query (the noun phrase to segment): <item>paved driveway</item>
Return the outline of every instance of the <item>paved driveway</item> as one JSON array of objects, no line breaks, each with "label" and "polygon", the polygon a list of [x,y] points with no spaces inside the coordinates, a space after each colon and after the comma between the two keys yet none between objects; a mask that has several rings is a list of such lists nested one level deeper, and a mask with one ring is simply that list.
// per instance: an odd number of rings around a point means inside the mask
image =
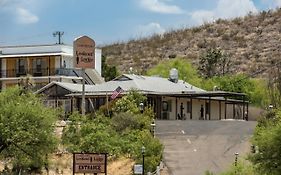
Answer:
[{"label": "paved driveway", "polygon": [[249,138],[250,138],[256,125],[256,122],[250,121],[196,121],[184,120],[186,121],[156,121],[156,135],[164,145],[164,160],[170,171],[171,175],[204,175],[205,170],[209,170],[216,173],[223,171],[233,163],[235,158],[234,153],[239,151],[239,156],[245,156],[248,151],[249,153],[250,147]]}]

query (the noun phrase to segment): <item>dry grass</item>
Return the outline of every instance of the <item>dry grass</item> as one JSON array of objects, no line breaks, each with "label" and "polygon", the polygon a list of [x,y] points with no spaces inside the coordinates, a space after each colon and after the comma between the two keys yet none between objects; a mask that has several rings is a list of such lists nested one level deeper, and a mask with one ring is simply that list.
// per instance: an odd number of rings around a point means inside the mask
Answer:
[{"label": "dry grass", "polygon": [[[280,53],[280,47],[278,43],[280,43],[281,33],[280,27],[281,25],[281,8],[274,11],[263,11],[256,15],[250,13],[248,16],[236,18],[231,20],[218,20],[213,23],[206,23],[201,26],[192,28],[184,28],[170,31],[161,35],[157,35],[145,38],[133,39],[127,42],[121,42],[109,45],[103,47],[103,53],[107,58],[108,64],[117,66],[120,71],[124,73],[128,71],[128,65],[136,69],[140,67],[144,68],[144,71],[154,66],[160,61],[164,59],[168,59],[171,54],[179,56],[182,56],[187,59],[192,59],[193,63],[197,64],[199,55],[206,51],[209,47],[218,47],[229,54],[234,63],[232,68],[234,72],[252,73],[252,71],[258,71],[251,68],[255,67],[257,54],[264,56],[259,58],[260,66],[271,66],[267,64],[268,60],[279,58],[278,56],[272,58],[272,53],[276,52]],[[240,68],[240,64],[246,65],[247,67]],[[236,64],[234,62],[242,60],[242,63]],[[243,53],[238,51],[241,49],[245,49]]]},{"label": "dry grass", "polygon": [[[50,161],[49,172],[48,174],[46,170],[43,170],[41,175],[71,175],[72,173],[72,167],[73,159],[72,154],[65,154],[55,155],[55,154],[50,157]],[[108,172],[107,174],[110,175],[130,175],[132,174],[133,166],[135,163],[132,159],[124,158],[124,157],[118,159],[114,161],[110,161],[107,168]],[[161,171],[161,175],[169,175],[169,173],[167,167],[163,167],[165,168]],[[0,162],[0,170],[1,172],[4,168],[3,162]]]},{"label": "dry grass", "polygon": [[[72,173],[72,165],[73,161],[72,154],[63,154],[61,155],[55,155],[51,156],[50,161],[51,162],[50,164],[49,175],[59,175],[57,174],[66,175],[71,175]],[[126,158],[120,158],[120,159],[113,161],[109,162],[107,169],[108,171],[107,175],[131,175],[132,171],[132,168],[134,164],[134,161],[130,159]],[[47,171],[43,171],[42,175],[47,175]]]}]

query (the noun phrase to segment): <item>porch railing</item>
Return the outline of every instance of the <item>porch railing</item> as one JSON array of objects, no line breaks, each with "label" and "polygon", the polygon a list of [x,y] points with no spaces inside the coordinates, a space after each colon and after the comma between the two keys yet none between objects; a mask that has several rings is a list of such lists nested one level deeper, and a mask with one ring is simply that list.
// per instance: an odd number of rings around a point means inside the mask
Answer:
[{"label": "porch railing", "polygon": [[8,78],[24,76],[30,75],[34,77],[49,76],[59,75],[72,76],[77,76],[77,70],[74,71],[74,69],[59,68],[55,68],[49,69],[50,68],[45,68],[43,69],[39,69],[41,70],[35,69],[13,69],[1,70],[0,73],[0,78]]}]

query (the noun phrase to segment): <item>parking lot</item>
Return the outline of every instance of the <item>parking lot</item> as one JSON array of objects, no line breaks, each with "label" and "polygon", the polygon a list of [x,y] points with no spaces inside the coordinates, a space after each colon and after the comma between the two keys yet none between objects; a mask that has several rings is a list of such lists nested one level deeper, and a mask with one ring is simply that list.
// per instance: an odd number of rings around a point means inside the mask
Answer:
[{"label": "parking lot", "polygon": [[239,152],[239,158],[246,156],[250,149],[250,144],[249,140],[256,125],[256,121],[207,121],[189,120],[179,121],[181,120],[173,121],[165,121],[156,121],[156,135],[165,146],[164,153],[164,161],[169,170],[170,175],[203,175],[206,170],[208,170],[217,173],[222,171],[229,167],[235,161],[235,152]]}]

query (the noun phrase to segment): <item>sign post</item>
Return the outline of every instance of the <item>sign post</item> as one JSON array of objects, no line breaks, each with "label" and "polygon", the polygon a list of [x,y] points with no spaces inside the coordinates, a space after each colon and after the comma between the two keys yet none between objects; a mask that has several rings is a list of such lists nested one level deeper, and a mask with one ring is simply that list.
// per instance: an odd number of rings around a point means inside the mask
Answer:
[{"label": "sign post", "polygon": [[105,173],[105,175],[107,175],[107,154],[105,153],[84,153],[86,154],[80,153],[73,153],[73,175],[76,173],[89,173],[94,174],[101,173]]},{"label": "sign post", "polygon": [[74,60],[73,58],[74,67],[77,68],[82,68],[82,79],[83,77],[82,84],[82,100],[81,109],[82,115],[85,115],[85,68],[91,68],[91,69],[95,68],[95,41],[89,37],[87,36],[82,36],[77,38],[76,38],[73,43],[73,54]]}]

